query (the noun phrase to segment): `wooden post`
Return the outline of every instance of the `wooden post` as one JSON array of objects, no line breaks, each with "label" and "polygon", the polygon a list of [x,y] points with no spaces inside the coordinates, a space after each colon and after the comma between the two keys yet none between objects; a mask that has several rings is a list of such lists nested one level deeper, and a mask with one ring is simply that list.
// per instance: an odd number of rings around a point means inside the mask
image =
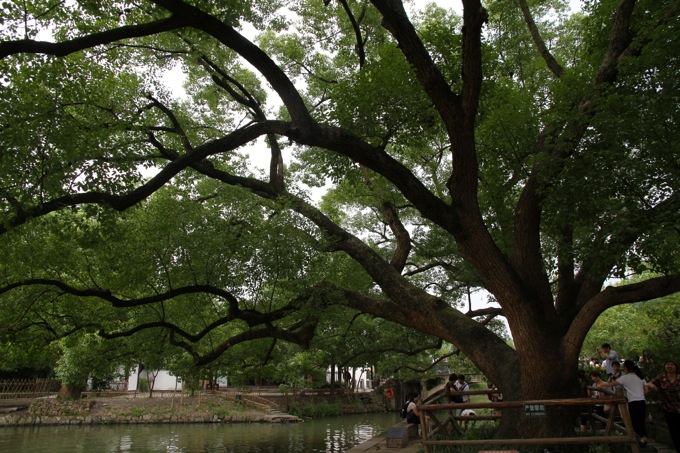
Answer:
[{"label": "wooden post", "polygon": [[639,453],[639,446],[636,440],[635,435],[632,424],[632,420],[629,412],[627,403],[619,403],[619,409],[624,425],[626,428],[627,436],[632,437],[632,442],[631,446],[633,453]]},{"label": "wooden post", "polygon": [[[428,430],[429,430],[427,419],[427,411],[419,409],[419,413],[421,429],[421,437],[423,441],[427,440],[429,436]],[[430,453],[429,445],[423,442],[424,453]]]}]

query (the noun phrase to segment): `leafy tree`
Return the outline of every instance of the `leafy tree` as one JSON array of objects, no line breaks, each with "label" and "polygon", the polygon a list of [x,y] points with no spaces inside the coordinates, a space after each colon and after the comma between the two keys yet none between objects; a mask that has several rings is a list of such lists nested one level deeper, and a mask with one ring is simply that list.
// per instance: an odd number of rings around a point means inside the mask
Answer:
[{"label": "leafy tree", "polygon": [[101,380],[114,378],[121,374],[120,359],[116,342],[105,342],[98,336],[83,332],[79,332],[61,340],[60,345],[63,350],[55,366],[55,374],[62,384],[61,397],[70,398],[78,398],[81,391],[86,388],[88,379]]},{"label": "leafy tree", "polygon": [[[85,330],[113,340],[162,330],[169,344],[190,354],[195,365],[205,365],[237,349],[286,342],[308,347],[338,305],[418,331],[406,348],[423,346],[419,334],[435,338],[435,349],[446,341],[465,353],[510,399],[536,399],[577,395],[576,364],[587,333],[600,314],[611,307],[673,295],[680,290],[678,251],[678,57],[678,2],[673,0],[608,0],[583,2],[583,12],[567,15],[566,1],[496,1],[462,0],[463,18],[431,6],[410,18],[400,0],[255,2],[157,0],[52,3],[36,0],[3,6],[0,51],[0,143],[0,187],[3,333],[29,332],[51,341]],[[553,411],[530,425],[513,416],[503,417],[501,433],[515,437],[550,435],[571,427],[571,413]],[[501,309],[465,310],[460,300],[469,287],[489,290]],[[186,75],[186,96],[174,99],[162,82],[163,73],[177,67]],[[604,286],[609,277],[642,271],[650,263],[658,277],[621,286]],[[487,325],[499,314],[508,322],[515,349]],[[320,202],[313,189],[328,189]],[[243,30],[263,31],[250,40]],[[268,163],[258,166],[267,148]]]}]

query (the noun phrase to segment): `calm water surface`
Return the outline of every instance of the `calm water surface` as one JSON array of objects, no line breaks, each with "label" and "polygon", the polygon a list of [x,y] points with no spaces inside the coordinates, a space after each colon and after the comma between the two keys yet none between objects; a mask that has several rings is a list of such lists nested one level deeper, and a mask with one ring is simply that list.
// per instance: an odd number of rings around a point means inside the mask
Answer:
[{"label": "calm water surface", "polygon": [[140,453],[164,452],[171,453],[279,453],[285,452],[298,453],[340,453],[388,430],[390,426],[401,421],[395,413],[348,416],[287,424],[257,423],[219,424],[135,425],[66,427],[60,426],[40,426],[36,427],[0,428],[0,453]]}]

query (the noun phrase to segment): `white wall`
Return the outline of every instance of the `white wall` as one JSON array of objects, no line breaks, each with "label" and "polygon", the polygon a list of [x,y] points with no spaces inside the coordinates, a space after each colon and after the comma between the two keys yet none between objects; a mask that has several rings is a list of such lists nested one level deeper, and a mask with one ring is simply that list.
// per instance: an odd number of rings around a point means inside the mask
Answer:
[{"label": "white wall", "polygon": [[[356,380],[355,389],[360,391],[361,390],[370,390],[372,387],[372,383],[369,377],[370,373],[369,370],[369,366],[364,368],[347,368],[347,370],[350,374],[353,377],[351,378]],[[338,373],[337,367],[335,368],[336,378],[335,383],[346,384],[346,381],[342,375],[344,373]],[[329,367],[326,373],[326,377],[327,383],[331,383],[331,371]]]},{"label": "white wall", "polygon": [[[182,390],[182,383],[177,381],[177,377],[171,375],[166,371],[162,370],[152,374],[156,374],[153,390]],[[139,378],[147,379],[150,383],[152,379],[151,373],[147,373],[147,369],[140,372],[137,366],[131,373],[128,382],[128,390],[134,391],[138,389]]]}]

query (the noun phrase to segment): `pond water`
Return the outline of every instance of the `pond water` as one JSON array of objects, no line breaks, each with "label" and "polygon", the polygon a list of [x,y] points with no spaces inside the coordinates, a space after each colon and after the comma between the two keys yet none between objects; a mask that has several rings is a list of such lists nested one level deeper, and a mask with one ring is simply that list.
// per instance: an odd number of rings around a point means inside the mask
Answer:
[{"label": "pond water", "polygon": [[317,453],[340,453],[388,430],[390,426],[401,421],[396,413],[354,415],[287,424],[271,423],[196,424],[66,426],[2,427],[0,431],[0,452],[23,453],[149,453],[162,452],[171,453]]}]

